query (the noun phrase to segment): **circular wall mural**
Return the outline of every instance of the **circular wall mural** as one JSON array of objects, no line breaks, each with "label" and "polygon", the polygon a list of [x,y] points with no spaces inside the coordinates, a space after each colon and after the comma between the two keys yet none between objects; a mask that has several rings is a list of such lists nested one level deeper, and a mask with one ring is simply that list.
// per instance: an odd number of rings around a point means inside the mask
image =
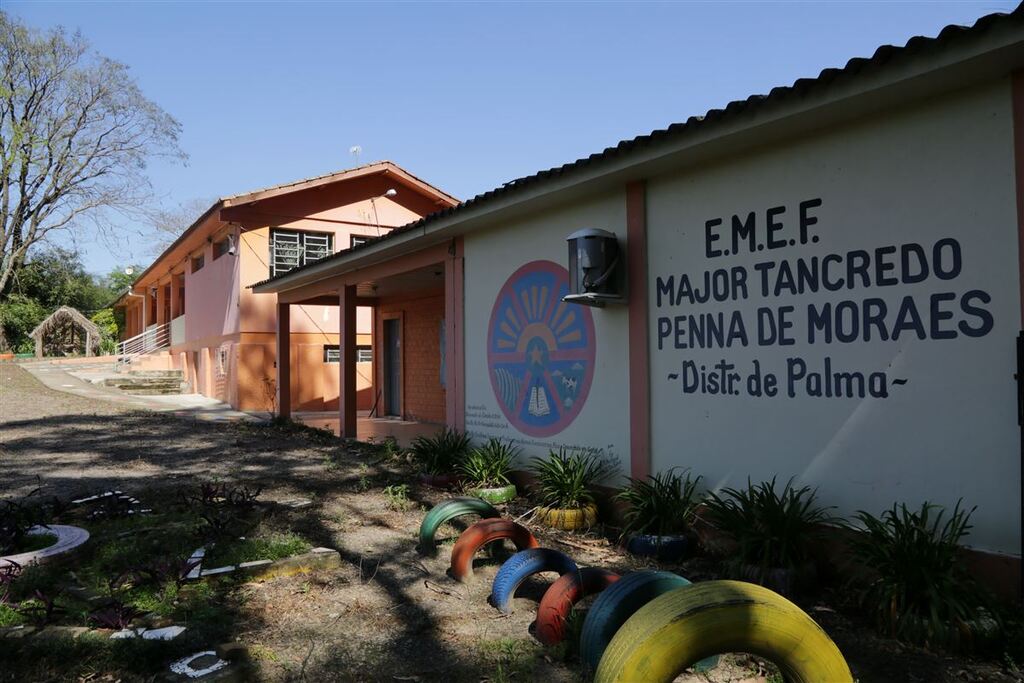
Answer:
[{"label": "circular wall mural", "polygon": [[508,278],[495,300],[489,323],[487,358],[491,384],[496,398],[505,416],[516,429],[530,436],[549,436],[563,431],[578,415],[588,395],[594,371],[596,343],[591,312],[587,307],[563,302],[561,298],[569,293],[569,273],[561,265],[548,261],[533,261],[521,267]]}]

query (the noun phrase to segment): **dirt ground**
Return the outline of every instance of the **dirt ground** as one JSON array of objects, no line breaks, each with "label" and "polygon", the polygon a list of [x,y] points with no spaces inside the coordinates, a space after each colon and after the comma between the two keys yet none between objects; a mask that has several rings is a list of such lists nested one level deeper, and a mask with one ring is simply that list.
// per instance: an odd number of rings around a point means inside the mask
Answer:
[{"label": "dirt ground", "polygon": [[[458,528],[443,529],[438,557],[425,559],[416,552],[416,536],[424,511],[451,494],[419,485],[399,463],[383,461],[370,449],[312,432],[245,423],[210,423],[152,413],[126,412],[115,406],[49,390],[16,365],[0,365],[0,496],[21,495],[41,485],[47,495],[70,496],[93,493],[113,486],[133,492],[216,478],[263,485],[262,499],[312,498],[301,532],[317,545],[338,549],[344,562],[340,570],[240,586],[233,625],[233,639],[249,648],[256,680],[535,681],[585,681],[571,652],[543,649],[530,634],[536,604],[551,577],[534,578],[518,592],[511,617],[502,616],[486,602],[497,561],[478,559],[473,582],[461,585],[447,576],[447,549]],[[942,656],[884,639],[818,600],[801,605],[826,629],[846,656],[857,680],[868,681],[1024,681],[1011,662],[995,663]],[[556,533],[532,526],[542,545],[567,552],[580,566],[597,565],[624,572],[644,565],[600,536]],[[732,656],[708,678],[692,675],[686,681],[777,681],[751,657]],[[694,581],[714,577],[715,562],[698,558],[674,569]],[[409,483],[409,510],[396,510],[382,491],[387,485]],[[515,517],[528,509],[521,503],[506,512]]]}]

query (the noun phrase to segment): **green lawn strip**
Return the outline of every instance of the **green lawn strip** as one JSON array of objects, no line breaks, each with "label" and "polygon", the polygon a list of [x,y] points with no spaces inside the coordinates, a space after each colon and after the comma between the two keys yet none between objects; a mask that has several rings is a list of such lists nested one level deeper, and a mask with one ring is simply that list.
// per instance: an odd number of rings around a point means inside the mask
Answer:
[{"label": "green lawn strip", "polygon": [[57,535],[52,533],[44,533],[40,534],[30,534],[25,536],[23,541],[14,549],[14,554],[29,552],[44,549],[56,543],[58,539]]},{"label": "green lawn strip", "polygon": [[207,569],[260,560],[276,560],[307,552],[313,547],[306,539],[292,532],[270,532],[252,537],[215,544],[209,551],[203,562],[203,567]]}]

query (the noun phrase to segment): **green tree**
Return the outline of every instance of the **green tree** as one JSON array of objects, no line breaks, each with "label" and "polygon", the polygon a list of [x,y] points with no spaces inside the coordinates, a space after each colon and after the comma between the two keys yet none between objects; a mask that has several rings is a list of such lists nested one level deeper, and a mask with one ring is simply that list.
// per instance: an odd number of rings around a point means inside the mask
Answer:
[{"label": "green tree", "polygon": [[34,343],[27,335],[50,313],[38,301],[20,294],[11,294],[0,303],[0,351],[9,349],[16,353],[27,353],[34,351]]}]

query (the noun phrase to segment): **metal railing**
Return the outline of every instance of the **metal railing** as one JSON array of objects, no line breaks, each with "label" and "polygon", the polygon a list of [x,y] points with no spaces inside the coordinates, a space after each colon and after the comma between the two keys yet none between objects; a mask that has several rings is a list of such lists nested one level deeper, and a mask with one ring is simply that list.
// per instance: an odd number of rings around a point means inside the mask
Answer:
[{"label": "metal railing", "polygon": [[118,355],[124,357],[131,357],[147,353],[164,348],[169,347],[171,342],[170,323],[152,326],[140,334],[120,342],[117,348]]}]

